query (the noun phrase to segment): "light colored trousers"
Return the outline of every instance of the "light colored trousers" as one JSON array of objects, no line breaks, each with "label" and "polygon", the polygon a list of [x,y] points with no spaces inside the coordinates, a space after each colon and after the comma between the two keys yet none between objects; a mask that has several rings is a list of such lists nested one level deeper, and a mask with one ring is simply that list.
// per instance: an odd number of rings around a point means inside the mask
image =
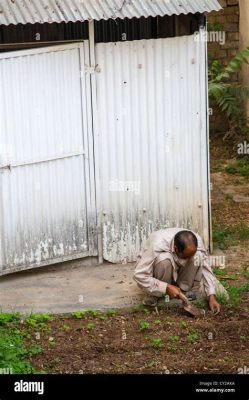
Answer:
[{"label": "light colored trousers", "polygon": [[[181,290],[186,292],[192,290],[190,291],[198,292],[199,297],[206,297],[203,284],[202,273],[202,268],[198,266],[190,266],[190,264],[187,268],[181,267],[177,272],[177,277],[176,282],[174,282],[173,271],[173,267],[171,261],[167,259],[161,261],[158,259],[155,264],[154,268],[154,272],[153,276],[157,279],[164,282],[171,284],[177,284]],[[220,282],[215,278],[215,284],[216,294],[219,294],[223,296],[228,300],[229,296],[226,290]]]}]

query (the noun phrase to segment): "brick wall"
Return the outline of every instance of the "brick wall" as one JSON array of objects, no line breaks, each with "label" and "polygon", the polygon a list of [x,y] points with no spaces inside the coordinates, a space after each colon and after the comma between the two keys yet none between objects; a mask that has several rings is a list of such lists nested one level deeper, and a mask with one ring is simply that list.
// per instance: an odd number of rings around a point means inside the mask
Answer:
[{"label": "brick wall", "polygon": [[[207,15],[207,19],[211,30],[216,30],[216,26],[223,31],[225,31],[225,44],[220,44],[217,42],[208,42],[208,48],[209,58],[220,60],[221,64],[225,65],[236,55],[239,50],[240,45],[239,41],[240,37],[239,32],[239,0],[219,0],[224,9],[218,12],[212,12]],[[228,127],[226,119],[218,110],[213,110],[213,115],[210,116],[210,131],[211,135],[217,133],[226,132]],[[234,74],[231,80],[237,82],[239,78],[238,74]]]}]

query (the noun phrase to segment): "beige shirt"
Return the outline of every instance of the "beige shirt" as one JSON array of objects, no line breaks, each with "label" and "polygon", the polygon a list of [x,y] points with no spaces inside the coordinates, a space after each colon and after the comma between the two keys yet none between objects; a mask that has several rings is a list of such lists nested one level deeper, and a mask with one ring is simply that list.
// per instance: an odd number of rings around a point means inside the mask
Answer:
[{"label": "beige shirt", "polygon": [[198,246],[197,251],[193,257],[187,260],[181,259],[176,255],[174,248],[174,237],[176,233],[182,230],[186,230],[183,228],[169,228],[162,230],[156,231],[152,233],[146,242],[144,247],[138,257],[137,262],[135,267],[134,278],[140,288],[145,289],[150,294],[157,297],[163,297],[166,293],[167,283],[159,280],[153,277],[153,267],[156,261],[162,259],[168,259],[171,261],[173,268],[173,277],[176,282],[177,276],[177,270],[188,263],[198,263],[202,268],[202,278],[205,292],[207,296],[215,293],[215,279],[209,262],[209,258],[201,237],[195,233],[198,240]]}]

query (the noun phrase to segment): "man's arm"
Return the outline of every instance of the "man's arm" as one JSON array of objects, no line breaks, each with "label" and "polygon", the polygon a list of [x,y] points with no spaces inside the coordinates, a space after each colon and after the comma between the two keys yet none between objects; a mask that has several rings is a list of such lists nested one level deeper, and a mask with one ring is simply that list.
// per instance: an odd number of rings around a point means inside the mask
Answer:
[{"label": "man's arm", "polygon": [[200,251],[201,257],[202,272],[203,278],[204,289],[209,301],[209,305],[211,310],[216,313],[220,312],[221,307],[219,303],[217,302],[215,294],[216,294],[216,285],[215,283],[216,279],[211,268],[208,255],[206,251]]},{"label": "man's arm", "polygon": [[136,266],[133,279],[137,282],[138,286],[146,291],[147,293],[156,297],[161,297],[166,294],[167,286],[168,284],[153,277],[153,267],[156,256],[151,245],[142,253],[141,257]]}]

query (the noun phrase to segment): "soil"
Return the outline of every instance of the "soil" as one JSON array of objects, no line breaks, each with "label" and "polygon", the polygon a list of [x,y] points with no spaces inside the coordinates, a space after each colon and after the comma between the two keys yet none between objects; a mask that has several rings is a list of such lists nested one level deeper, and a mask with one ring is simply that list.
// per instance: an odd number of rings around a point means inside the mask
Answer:
[{"label": "soil", "polygon": [[[33,360],[33,366],[38,370],[44,369],[47,373],[73,373],[77,374],[98,373],[171,373],[175,374],[188,373],[238,373],[238,368],[242,368],[249,364],[249,337],[248,333],[249,305],[249,294],[244,297],[243,305],[235,310],[223,307],[221,314],[214,316],[208,310],[204,317],[196,320],[185,315],[184,311],[180,308],[160,309],[157,314],[155,310],[119,313],[114,316],[108,316],[103,320],[99,317],[88,316],[81,319],[76,319],[71,316],[59,316],[48,324],[52,331],[42,333],[39,342],[43,349],[42,353]],[[139,327],[140,320],[149,322],[149,328],[141,333]],[[161,347],[155,348],[153,344],[153,339],[161,339]],[[66,332],[62,326],[68,325],[71,329]],[[33,334],[32,343],[39,344]],[[89,329],[88,323],[95,324],[93,328]]]}]

